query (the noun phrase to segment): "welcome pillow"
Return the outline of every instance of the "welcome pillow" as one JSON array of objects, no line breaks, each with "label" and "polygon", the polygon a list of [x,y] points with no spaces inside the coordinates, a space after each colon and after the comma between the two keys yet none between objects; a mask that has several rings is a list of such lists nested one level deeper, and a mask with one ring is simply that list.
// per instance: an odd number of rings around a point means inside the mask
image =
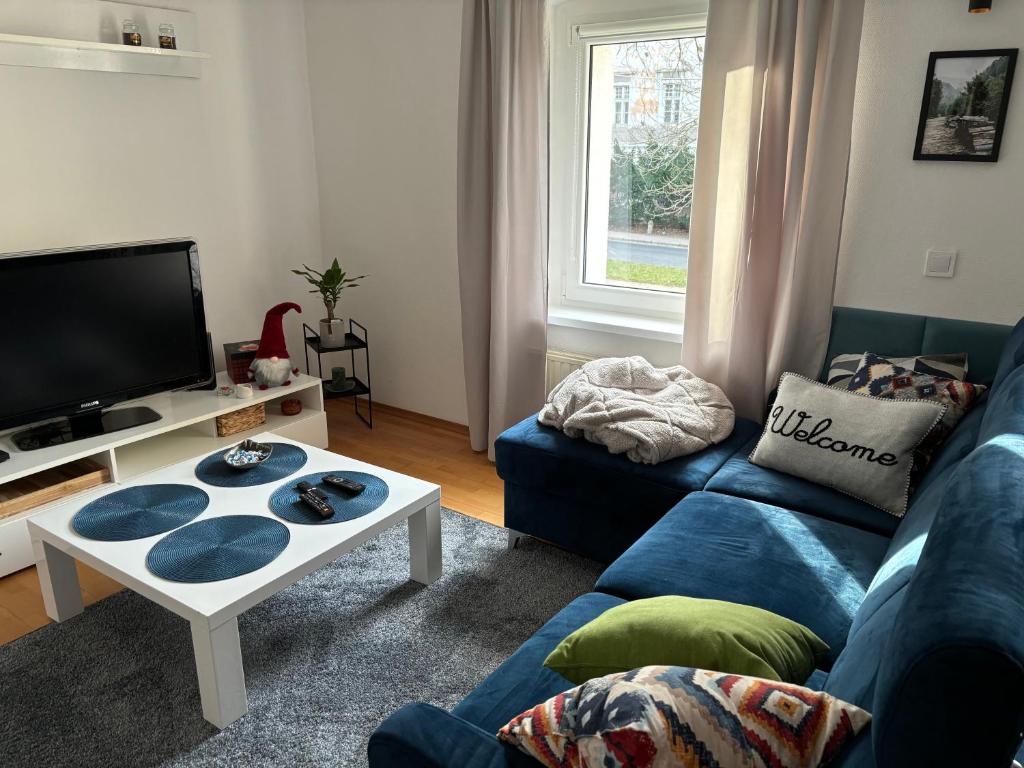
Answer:
[{"label": "welcome pillow", "polygon": [[905,513],[916,449],[943,417],[946,407],[936,402],[897,398],[885,399],[833,388],[792,373],[785,373],[781,378],[777,396],[761,437],[749,459],[754,464],[787,473],[838,490],[900,517]]},{"label": "welcome pillow", "polygon": [[682,667],[651,666],[588,681],[579,687],[557,695],[512,719],[497,735],[549,768],[726,768],[817,768],[833,761],[871,718],[870,713],[819,691],[762,679]]}]

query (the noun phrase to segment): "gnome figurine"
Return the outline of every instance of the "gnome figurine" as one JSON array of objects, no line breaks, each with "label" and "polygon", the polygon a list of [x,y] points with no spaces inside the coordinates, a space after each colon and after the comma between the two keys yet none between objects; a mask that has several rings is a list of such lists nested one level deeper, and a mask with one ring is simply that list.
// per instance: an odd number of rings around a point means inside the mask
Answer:
[{"label": "gnome figurine", "polygon": [[292,302],[283,302],[267,311],[256,355],[250,366],[249,370],[260,390],[264,390],[272,387],[290,385],[292,375],[298,373],[298,368],[292,368],[284,337],[282,316],[292,308],[301,314],[301,306]]}]

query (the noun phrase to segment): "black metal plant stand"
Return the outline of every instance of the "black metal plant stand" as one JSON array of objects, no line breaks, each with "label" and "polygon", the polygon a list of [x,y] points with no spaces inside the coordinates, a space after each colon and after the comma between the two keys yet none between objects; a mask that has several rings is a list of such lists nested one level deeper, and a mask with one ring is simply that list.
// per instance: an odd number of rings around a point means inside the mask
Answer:
[{"label": "black metal plant stand", "polygon": [[[317,354],[318,375],[321,380],[325,399],[353,397],[355,414],[372,430],[372,401],[368,335],[367,329],[359,323],[350,318],[344,344],[333,347],[325,347],[321,345],[321,336],[303,322],[305,345],[304,350],[307,376],[310,374],[309,357],[310,348]],[[322,371],[322,356],[326,354],[346,351],[350,352],[351,368],[351,375],[346,378],[354,383],[353,387],[343,392],[332,392],[327,388]],[[356,350],[364,350],[365,382],[356,374]],[[359,406],[361,396],[366,396],[368,408],[366,416],[361,412]],[[362,333],[357,335],[356,328]]]}]

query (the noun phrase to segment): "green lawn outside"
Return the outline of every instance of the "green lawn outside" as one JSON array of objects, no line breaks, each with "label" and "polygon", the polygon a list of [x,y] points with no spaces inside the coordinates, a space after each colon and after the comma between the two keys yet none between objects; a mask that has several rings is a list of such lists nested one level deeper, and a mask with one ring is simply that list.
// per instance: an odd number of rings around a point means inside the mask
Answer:
[{"label": "green lawn outside", "polygon": [[609,259],[607,263],[606,278],[610,280],[623,281],[681,289],[685,289],[687,282],[687,269],[664,266],[659,266]]}]

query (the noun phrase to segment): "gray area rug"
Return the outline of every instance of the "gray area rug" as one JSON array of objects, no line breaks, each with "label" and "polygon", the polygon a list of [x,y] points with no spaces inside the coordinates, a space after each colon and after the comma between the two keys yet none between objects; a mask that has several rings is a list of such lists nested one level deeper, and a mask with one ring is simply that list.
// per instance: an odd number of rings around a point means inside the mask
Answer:
[{"label": "gray area rug", "polygon": [[239,617],[239,624],[250,706],[249,714],[221,732],[202,719],[188,622],[127,590],[107,598],[66,623],[43,628],[0,648],[0,764],[7,766],[365,766],[368,736],[383,719],[408,701],[421,700],[450,709],[564,604],[591,588],[601,569],[597,563],[529,539],[509,551],[503,529],[442,509],[444,576],[429,588],[408,581],[407,526],[397,526]]}]

